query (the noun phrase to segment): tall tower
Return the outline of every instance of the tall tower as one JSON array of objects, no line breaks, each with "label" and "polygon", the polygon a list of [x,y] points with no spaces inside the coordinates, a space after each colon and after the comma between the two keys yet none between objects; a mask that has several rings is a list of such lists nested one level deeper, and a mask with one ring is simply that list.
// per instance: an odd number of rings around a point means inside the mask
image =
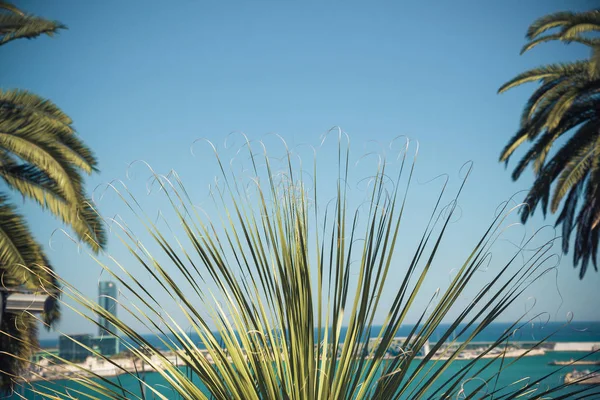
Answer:
[{"label": "tall tower", "polygon": [[[115,283],[109,281],[99,282],[99,293],[98,302],[100,306],[115,316],[116,316],[117,312],[117,288]],[[105,317],[99,316],[99,336],[101,336],[108,333],[107,330],[115,334],[116,336],[114,325],[109,322]]]}]

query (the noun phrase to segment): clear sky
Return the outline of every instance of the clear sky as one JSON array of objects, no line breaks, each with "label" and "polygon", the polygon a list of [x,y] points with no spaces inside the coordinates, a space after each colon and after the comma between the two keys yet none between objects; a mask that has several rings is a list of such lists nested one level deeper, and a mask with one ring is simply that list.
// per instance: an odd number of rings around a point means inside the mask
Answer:
[{"label": "clear sky", "polygon": [[[461,164],[471,159],[476,167],[465,193],[460,229],[449,242],[458,249],[463,238],[476,238],[492,217],[497,204],[531,184],[531,173],[517,183],[511,181],[510,172],[497,162],[499,152],[517,128],[522,106],[535,86],[531,85],[497,96],[497,87],[518,73],[541,64],[587,57],[587,50],[576,45],[550,44],[519,57],[527,26],[539,16],[564,9],[579,10],[592,8],[592,1],[476,1],[346,2],[282,1],[216,2],[183,0],[176,2],[135,1],[117,2],[57,1],[17,1],[23,9],[65,23],[70,28],[56,37],[16,41],[2,47],[3,71],[0,83],[1,88],[25,88],[52,100],[72,117],[80,135],[98,156],[101,172],[86,180],[89,190],[115,178],[124,178],[128,163],[141,158],[163,173],[173,168],[194,177],[204,174],[202,163],[190,156],[189,145],[200,136],[221,144],[228,133],[240,129],[255,139],[275,131],[292,143],[318,143],[320,133],[337,124],[352,137],[354,149],[360,152],[369,139],[385,143],[401,133],[419,140],[421,148],[417,178],[423,182],[447,171],[456,180]],[[558,283],[565,302],[560,306],[553,276],[546,279],[530,293],[560,320],[571,310],[577,320],[599,320],[600,314],[592,305],[599,302],[600,273],[590,270],[584,281],[579,281],[570,254],[561,261]],[[57,271],[91,297],[95,296],[100,269],[89,258],[79,255],[71,245],[47,250]],[[27,204],[24,209],[39,240],[46,243],[60,223]],[[67,311],[59,328],[65,332],[95,331]],[[525,299],[518,310],[506,313],[500,320],[510,320],[524,308]],[[544,222],[538,215],[527,229],[532,230]],[[114,204],[102,204],[101,211],[113,212]],[[111,241],[108,252],[117,251]]]}]

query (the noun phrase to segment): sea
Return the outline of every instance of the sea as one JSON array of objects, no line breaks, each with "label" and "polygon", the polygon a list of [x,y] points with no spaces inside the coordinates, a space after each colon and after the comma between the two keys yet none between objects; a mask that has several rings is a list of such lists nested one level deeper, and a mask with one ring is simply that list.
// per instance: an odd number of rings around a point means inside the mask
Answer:
[{"label": "sea", "polygon": [[[482,398],[495,387],[520,388],[528,382],[532,382],[545,376],[550,375],[536,386],[537,390],[522,398],[534,397],[548,387],[562,384],[566,373],[576,370],[598,370],[600,366],[574,366],[565,368],[549,365],[551,361],[566,361],[582,357],[587,353],[581,352],[562,352],[548,351],[544,355],[525,357],[515,362],[500,375],[497,380],[492,382],[471,398]],[[512,333],[510,342],[536,342],[549,336],[547,342],[593,342],[600,343],[600,322],[572,322],[568,324],[553,322],[536,322],[522,326]],[[60,397],[71,398],[85,398],[84,393],[93,393],[75,382],[68,381],[36,382],[33,387],[39,389],[43,386],[56,391]],[[572,398],[600,399],[600,388],[587,385],[575,385],[547,398],[556,398],[560,395]],[[170,399],[180,398],[159,373],[145,373],[143,377],[146,382]],[[479,342],[493,342],[507,330],[511,324],[503,323],[492,323],[473,340]],[[141,387],[137,378],[126,375],[107,379],[116,383],[141,397]],[[23,386],[8,399],[45,399],[27,386]],[[442,374],[440,382],[456,373],[469,362],[464,360],[456,360]],[[478,378],[464,382],[464,393],[456,398],[466,398],[482,382]],[[448,329],[449,324],[441,324],[431,337],[430,341],[439,340]],[[460,326],[453,333],[451,339],[455,338],[459,341],[463,335],[467,335],[474,329]],[[158,348],[164,348],[159,338],[153,335],[146,335],[147,341]],[[407,336],[414,326],[406,325],[399,330],[397,337]],[[57,340],[43,340],[40,344],[44,347],[57,347]],[[207,390],[197,376],[193,378],[193,383],[203,391]],[[436,385],[420,398],[440,398],[433,395]],[[586,358],[587,360],[600,361],[600,351]],[[377,336],[380,327],[373,327],[371,337]],[[489,360],[482,360],[474,367],[483,366]],[[93,398],[103,399],[108,398],[94,393]],[[490,367],[488,375],[498,370],[499,362],[496,369]],[[191,334],[190,338],[200,345],[198,338]],[[145,392],[146,398],[154,398],[151,392]],[[347,330],[341,329],[342,341]],[[414,399],[408,394],[401,398]],[[506,359],[505,364],[514,360]],[[481,376],[486,379],[486,373]]]}]

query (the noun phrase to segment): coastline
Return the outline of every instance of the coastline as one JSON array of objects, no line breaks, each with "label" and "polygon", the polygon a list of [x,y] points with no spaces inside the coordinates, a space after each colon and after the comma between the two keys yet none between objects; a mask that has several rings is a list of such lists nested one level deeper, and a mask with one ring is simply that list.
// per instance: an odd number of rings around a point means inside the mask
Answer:
[{"label": "coastline", "polygon": [[[71,379],[79,377],[92,377],[96,376],[105,378],[114,377],[125,374],[154,373],[163,368],[164,362],[181,368],[187,366],[181,353],[163,352],[161,357],[157,355],[153,355],[148,362],[130,357],[114,357],[108,361],[100,357],[88,357],[84,362],[77,364],[53,364],[47,359],[43,359],[28,374],[22,378],[24,382],[29,382]],[[600,342],[577,342],[545,343],[543,347],[533,349],[524,347],[529,342],[513,342],[510,348],[504,350],[494,349],[486,354],[481,355],[486,349],[485,343],[476,343],[477,348],[465,349],[454,360],[461,361],[477,359],[510,358],[543,356],[548,353],[575,352],[588,353],[600,348]],[[444,361],[450,358],[446,354],[450,351],[447,347],[437,352],[430,361]],[[200,350],[200,354],[210,363],[214,363],[207,350]],[[399,357],[388,353],[383,357],[384,361]],[[571,362],[561,362],[563,366],[577,365],[575,361]],[[414,359],[424,359],[423,354]]]}]

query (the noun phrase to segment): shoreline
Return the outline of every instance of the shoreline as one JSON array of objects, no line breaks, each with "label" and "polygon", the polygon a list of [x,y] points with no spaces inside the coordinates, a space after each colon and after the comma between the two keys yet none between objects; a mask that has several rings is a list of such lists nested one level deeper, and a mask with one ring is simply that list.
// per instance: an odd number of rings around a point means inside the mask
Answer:
[{"label": "shoreline", "polygon": [[[41,361],[35,369],[30,371],[28,376],[22,378],[24,382],[46,381],[71,379],[79,377],[114,377],[125,374],[153,373],[158,372],[161,365],[165,363],[161,357],[155,355],[150,358],[150,363],[137,359],[122,357],[116,357],[107,361],[99,357],[88,357],[84,362],[72,365],[66,364],[52,364],[46,359]],[[600,342],[579,342],[545,343],[543,347],[532,349],[517,347],[528,342],[514,342],[510,349],[505,350],[495,349],[487,354],[480,356],[485,350],[485,343],[470,343],[481,347],[473,349],[465,349],[456,357],[454,361],[469,361],[477,358],[488,359],[499,357],[510,358],[542,356],[552,352],[577,352],[588,353],[596,349],[600,349]],[[167,351],[161,353],[166,362],[177,367],[185,367],[184,358],[176,353]],[[450,359],[445,354],[451,351],[446,348],[432,357],[430,361],[444,361]],[[207,350],[199,349],[201,353],[210,364],[214,363]],[[382,361],[390,360],[398,357],[386,353]],[[576,360],[571,365],[568,361],[559,363],[576,366]],[[423,355],[414,357],[416,359],[424,359]]]}]

